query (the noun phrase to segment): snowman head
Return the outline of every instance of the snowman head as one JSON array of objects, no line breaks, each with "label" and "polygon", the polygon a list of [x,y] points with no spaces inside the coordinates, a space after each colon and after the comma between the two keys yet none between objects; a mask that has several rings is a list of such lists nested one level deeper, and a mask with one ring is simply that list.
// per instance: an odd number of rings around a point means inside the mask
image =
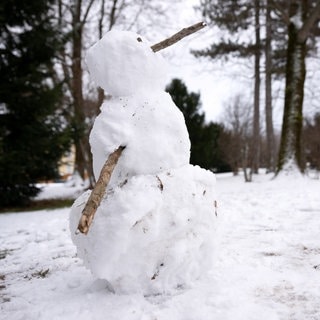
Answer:
[{"label": "snowman head", "polygon": [[97,85],[113,96],[125,96],[144,93],[145,92],[149,94],[153,92],[163,91],[165,87],[166,77],[166,65],[164,60],[158,53],[154,53],[150,47],[149,43],[139,35],[128,31],[116,31],[114,30],[109,32],[88,50],[86,57],[86,62],[91,76]]}]

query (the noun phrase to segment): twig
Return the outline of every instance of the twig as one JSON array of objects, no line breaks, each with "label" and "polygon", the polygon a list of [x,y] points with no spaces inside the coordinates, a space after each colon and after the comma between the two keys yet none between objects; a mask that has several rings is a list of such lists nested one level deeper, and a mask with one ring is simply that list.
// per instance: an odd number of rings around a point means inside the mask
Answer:
[{"label": "twig", "polygon": [[98,180],[90,195],[90,196],[82,212],[82,215],[79,221],[78,228],[76,233],[80,233],[87,234],[94,217],[96,211],[100,204],[105,193],[106,188],[110,180],[113,171],[125,147],[121,146],[110,154],[102,169]]},{"label": "twig", "polygon": [[151,49],[155,52],[157,52],[170,46],[174,44],[184,38],[200,30],[206,26],[206,22],[200,22],[198,23],[193,25],[189,27],[183,29],[172,36],[156,44],[151,46]]},{"label": "twig", "polygon": [[214,200],[215,216],[218,216],[217,211],[218,205],[216,200]]}]

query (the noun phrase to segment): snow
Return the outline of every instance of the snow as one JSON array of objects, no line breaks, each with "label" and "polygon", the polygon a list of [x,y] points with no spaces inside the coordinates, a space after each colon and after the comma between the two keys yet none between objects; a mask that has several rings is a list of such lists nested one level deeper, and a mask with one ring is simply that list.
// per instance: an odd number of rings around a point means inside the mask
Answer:
[{"label": "snow", "polygon": [[294,24],[297,29],[301,29],[302,28],[304,23],[303,20],[300,6],[299,8],[295,14],[290,18],[290,22]]},{"label": "snow", "polygon": [[167,66],[165,61],[159,53],[155,54],[151,49],[151,44],[141,36],[129,31],[124,31],[112,30],[104,35],[104,37],[89,49],[86,56],[86,61],[92,79],[108,93],[114,96],[126,96],[134,94],[138,94],[142,91],[152,94],[155,89],[163,90],[166,84],[166,78]]},{"label": "snow", "polygon": [[87,192],[76,200],[70,216],[71,222],[72,238],[78,249],[78,255],[97,278],[108,280],[114,291],[124,293],[143,292],[144,294],[167,293],[178,287],[188,285],[211,269],[214,237],[217,218],[214,213],[214,205],[213,200],[216,195],[212,180],[213,174],[201,168],[188,165],[178,169],[167,171],[156,176],[152,175],[138,175],[128,180],[125,185],[111,190],[98,208],[94,222],[88,235],[75,234],[81,214],[90,192]]},{"label": "snow", "polygon": [[280,178],[283,176],[290,177],[294,180],[303,178],[303,174],[302,174],[300,169],[296,161],[293,157],[291,157],[285,158],[285,160],[282,169],[278,174],[278,178]]},{"label": "snow", "polygon": [[[98,179],[101,169],[109,155],[120,146],[126,146],[111,179],[124,179],[137,174],[147,174],[156,173],[167,169],[180,167],[189,163],[190,149],[190,143],[188,133],[184,121],[183,115],[177,107],[173,104],[171,97],[166,93],[161,91],[151,96],[141,95],[135,95],[128,97],[115,97],[105,102],[101,108],[101,112],[95,121],[90,137],[91,148],[93,155],[93,163],[96,179]],[[113,181],[109,182],[113,185]]]},{"label": "snow", "polygon": [[[40,190],[46,190],[46,192],[40,192],[35,198],[35,200],[58,199],[74,199],[83,193],[83,190],[89,186],[87,182],[84,183],[82,179],[75,174],[71,179],[64,183],[63,182],[57,183],[40,183],[36,185]],[[47,187],[50,186],[50,188]]]},{"label": "snow", "polygon": [[[71,241],[68,226],[69,208],[56,210],[5,214],[0,214],[0,241],[1,245],[0,274],[0,318],[13,320],[24,319],[65,319],[72,320],[111,319],[141,319],[222,320],[235,319],[258,320],[262,319],[281,320],[311,320],[320,318],[319,304],[320,300],[319,282],[320,278],[319,234],[320,224],[320,181],[307,178],[294,179],[284,176],[279,179],[271,179],[270,175],[259,174],[252,183],[244,183],[243,178],[217,174],[217,184],[219,192],[218,211],[219,226],[217,232],[216,250],[213,255],[214,261],[210,274],[186,288],[180,288],[166,294],[145,296],[140,293],[116,294],[106,289],[107,285],[102,281],[96,281],[76,255],[76,250]],[[50,194],[55,186],[47,185],[43,191],[43,196]]]}]

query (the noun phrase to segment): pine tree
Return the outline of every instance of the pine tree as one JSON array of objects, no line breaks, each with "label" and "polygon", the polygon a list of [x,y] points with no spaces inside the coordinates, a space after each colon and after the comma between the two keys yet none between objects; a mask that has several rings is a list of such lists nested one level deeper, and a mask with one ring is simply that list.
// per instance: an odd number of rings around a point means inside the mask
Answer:
[{"label": "pine tree", "polygon": [[205,115],[201,110],[200,94],[194,93],[193,92],[189,93],[185,84],[180,79],[173,79],[171,83],[167,86],[166,90],[171,96],[174,102],[183,113],[191,142],[191,150],[190,163],[194,165],[198,165],[203,168],[221,172],[230,170],[230,166],[224,161],[219,145],[219,137],[223,129],[222,125],[211,122],[206,124]]},{"label": "pine tree", "polygon": [[40,179],[50,179],[57,176],[57,164],[61,156],[69,146],[68,128],[60,111],[61,84],[55,84],[55,74],[53,66],[55,53],[59,48],[60,41],[58,35],[52,27],[51,6],[54,1],[38,0],[21,1],[17,0],[3,0],[0,5],[0,37],[1,41],[0,78],[0,104],[1,108],[0,115],[0,206],[9,206],[25,204],[29,199],[37,194],[39,190],[36,186],[36,182]]}]

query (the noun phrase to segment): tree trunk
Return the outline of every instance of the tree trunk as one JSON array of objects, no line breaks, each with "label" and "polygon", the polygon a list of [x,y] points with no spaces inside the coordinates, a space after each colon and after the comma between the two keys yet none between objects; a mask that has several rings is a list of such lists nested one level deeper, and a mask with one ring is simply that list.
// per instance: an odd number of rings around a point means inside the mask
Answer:
[{"label": "tree trunk", "polygon": [[77,0],[75,4],[73,12],[73,24],[72,45],[73,43],[72,52],[72,64],[71,68],[72,72],[72,93],[74,109],[74,123],[76,127],[75,142],[76,153],[75,164],[75,168],[83,179],[89,178],[90,186],[91,188],[94,184],[92,164],[89,143],[89,135],[85,122],[83,91],[82,70],[82,51],[83,23],[81,20],[82,0]]},{"label": "tree trunk", "polygon": [[270,0],[267,0],[266,17],[266,27],[265,60],[265,108],[266,130],[266,138],[267,142],[266,153],[266,167],[268,172],[275,172],[275,150],[274,133],[273,126],[272,103],[272,65],[271,46],[272,30],[271,11],[271,7]]},{"label": "tree trunk", "polygon": [[260,51],[261,47],[260,30],[260,9],[259,0],[255,0],[255,39],[256,43],[255,56],[255,66],[254,64],[255,72],[254,95],[254,105],[253,128],[253,132],[251,152],[251,158],[252,160],[251,169],[254,173],[258,173],[259,166],[260,150],[260,81],[261,83],[260,76]]},{"label": "tree trunk", "polygon": [[77,127],[75,136],[76,158],[75,160],[76,164],[76,169],[82,178],[84,179],[85,175],[85,157],[82,150],[81,145],[81,137],[83,134],[85,118],[83,110],[82,80],[82,69],[81,62],[82,56],[81,52],[82,48],[82,38],[81,15],[81,9],[82,1],[80,0],[75,3],[73,14],[73,31],[72,38],[73,42],[72,55],[72,64],[71,68],[72,72],[72,91],[74,110],[74,122]]},{"label": "tree trunk", "polygon": [[295,1],[290,2],[290,22],[288,25],[288,43],[287,54],[286,77],[285,100],[281,140],[278,160],[277,173],[287,168],[297,166],[302,173],[304,169],[301,156],[301,137],[303,121],[303,111],[304,85],[306,73],[305,61],[307,52],[307,47],[306,42],[312,28],[319,20],[320,12],[320,1],[317,1],[316,6],[312,7],[307,0]]},{"label": "tree trunk", "polygon": [[248,144],[245,140],[243,143],[242,156],[242,165],[244,176],[245,182],[252,182],[252,177],[253,171],[251,166],[250,168],[250,162],[249,158],[253,158],[252,157],[250,154],[251,151],[249,147],[250,143],[252,144],[252,141]]},{"label": "tree trunk", "polygon": [[303,105],[305,76],[306,72],[305,66],[306,50],[306,41],[299,41],[297,28],[294,23],[290,23],[288,35],[289,35],[287,53],[286,77],[285,96],[285,103],[282,127],[281,142],[280,146],[277,173],[282,170],[287,166],[291,165],[296,166],[303,172],[303,167],[301,161],[301,133],[303,121],[303,115],[302,111]]}]

